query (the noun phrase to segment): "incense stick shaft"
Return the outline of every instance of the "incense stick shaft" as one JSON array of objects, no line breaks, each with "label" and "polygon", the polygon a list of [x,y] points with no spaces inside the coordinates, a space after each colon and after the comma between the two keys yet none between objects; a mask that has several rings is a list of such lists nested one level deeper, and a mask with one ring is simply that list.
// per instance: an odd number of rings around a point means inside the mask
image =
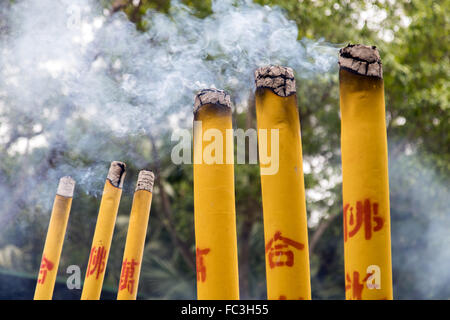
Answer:
[{"label": "incense stick shaft", "polygon": [[343,188],[344,251],[345,260],[346,294],[346,299],[393,299],[392,286],[389,197],[387,143],[385,119],[385,107],[383,82],[381,78],[356,74],[341,68],[340,73],[341,144],[342,154]]},{"label": "incense stick shaft", "polygon": [[137,189],[134,194],[132,207],[130,215],[130,219],[125,246],[118,292],[117,300],[136,300],[137,293],[145,243],[152,199],[152,192],[154,176],[152,172],[148,171],[140,171],[137,185]]},{"label": "incense stick shaft", "polygon": [[[266,88],[258,88],[256,95],[256,108],[260,157],[262,197],[263,206],[266,264],[267,291],[268,299],[311,299],[309,259],[307,225],[304,182],[302,163],[302,148],[300,132],[300,125],[295,94],[287,97],[282,97]],[[261,156],[261,149],[267,154],[279,153],[278,171],[263,175],[264,162]],[[272,139],[272,135],[278,133],[278,141]],[[266,138],[262,137],[262,132],[266,132]]]},{"label": "incense stick shaft", "polygon": [[[48,230],[43,252],[39,274],[34,297],[35,300],[51,300],[53,293],[58,268],[62,249],[72,202],[73,190],[75,185],[75,181],[69,177],[64,177],[60,179],[57,194],[55,197]],[[67,195],[65,196],[59,194],[61,194]]]},{"label": "incense stick shaft", "polygon": [[228,300],[239,299],[239,287],[238,270],[234,181],[234,164],[227,164],[225,160],[227,152],[233,154],[233,149],[227,148],[224,139],[223,144],[219,144],[216,153],[222,153],[222,164],[214,163],[209,164],[207,148],[214,142],[203,141],[203,134],[211,128],[226,138],[226,129],[232,129],[231,109],[223,106],[208,104],[196,110],[195,121],[201,121],[201,127],[194,125],[194,203],[197,273],[197,289],[198,299],[223,299]]},{"label": "incense stick shaft", "polygon": [[[92,243],[88,265],[81,297],[82,300],[99,300],[101,292],[109,254],[118,208],[122,193],[122,188],[116,187],[122,185],[125,172],[125,164],[121,163],[113,162],[105,184],[98,215],[96,227]],[[113,186],[110,176],[112,169],[114,172],[114,179],[113,183],[117,184]]]}]

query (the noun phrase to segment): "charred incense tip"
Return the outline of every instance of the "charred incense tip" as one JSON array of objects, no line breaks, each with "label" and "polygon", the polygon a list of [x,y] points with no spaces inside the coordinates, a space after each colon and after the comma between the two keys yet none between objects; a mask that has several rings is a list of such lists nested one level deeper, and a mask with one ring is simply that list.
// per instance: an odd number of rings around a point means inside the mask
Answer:
[{"label": "charred incense tip", "polygon": [[73,197],[74,190],[76,181],[69,176],[65,176],[61,178],[60,178],[56,194],[65,197],[69,198]]},{"label": "charred incense tip", "polygon": [[143,170],[139,172],[135,191],[142,190],[146,190],[150,192],[154,191],[153,190],[154,178],[154,173],[151,171],[145,170]]},{"label": "charred incense tip", "polygon": [[107,178],[111,183],[114,186],[118,188],[122,188],[125,175],[126,168],[126,164],[122,162],[117,161],[113,161],[110,166],[109,172],[108,173]]},{"label": "charred incense tip", "polygon": [[212,104],[221,106],[227,108],[231,109],[231,99],[229,94],[223,90],[215,89],[203,89],[196,94],[194,102],[194,113],[196,113],[201,106],[208,104]]},{"label": "charred incense tip", "polygon": [[265,66],[267,67],[262,67],[255,70],[255,80],[256,88],[267,88],[271,90],[276,94],[282,97],[286,97],[296,93],[296,84],[293,69],[288,67],[278,66]]},{"label": "charred incense tip", "polygon": [[380,56],[376,46],[369,46],[358,44],[350,44],[343,48],[339,50],[339,60],[338,62],[341,68],[343,68],[355,73],[362,75],[380,78],[383,79],[382,65]]}]

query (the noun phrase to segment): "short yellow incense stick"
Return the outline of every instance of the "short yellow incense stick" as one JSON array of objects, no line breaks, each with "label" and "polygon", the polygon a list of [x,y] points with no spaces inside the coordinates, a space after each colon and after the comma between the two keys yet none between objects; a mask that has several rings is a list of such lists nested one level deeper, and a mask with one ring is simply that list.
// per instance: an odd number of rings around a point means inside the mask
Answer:
[{"label": "short yellow incense stick", "polygon": [[[238,266],[236,228],[234,177],[234,168],[231,105],[230,98],[223,90],[207,89],[196,95],[194,109],[194,198],[197,278],[197,289],[198,299],[223,299],[228,300],[239,299]],[[226,136],[231,132],[231,138]]]},{"label": "short yellow incense stick", "polygon": [[[286,299],[290,300],[305,299],[311,299],[307,220],[305,199],[304,180],[302,162],[302,149],[299,116],[297,105],[295,81],[292,69],[279,66],[262,67],[255,71],[256,93],[256,109],[258,133],[264,223],[266,264],[267,290],[268,299]],[[266,164],[265,155],[270,155],[275,163]]]},{"label": "short yellow incense stick", "polygon": [[384,92],[381,61],[377,48],[361,45],[350,45],[340,50],[339,61],[340,71],[341,148],[342,152],[343,186],[343,208],[346,299],[393,299],[391,260],[390,219],[387,144]]},{"label": "short yellow incense stick", "polygon": [[81,299],[84,300],[99,300],[101,292],[107,263],[119,204],[121,198],[123,181],[125,176],[125,164],[114,160],[111,164],[104,188],[95,230],[87,269]]},{"label": "short yellow incense stick", "polygon": [[131,211],[129,224],[123,258],[121,274],[117,299],[120,300],[135,300],[137,295],[138,286],[147,229],[149,219],[152,197],[154,178],[154,174],[150,171],[142,170],[139,173]]},{"label": "short yellow incense stick", "polygon": [[73,194],[75,185],[75,181],[70,177],[64,177],[60,179],[52,210],[49,226],[43,252],[39,274],[35,291],[34,300],[50,300],[52,299],[55,282],[65,235],[71,207]]}]

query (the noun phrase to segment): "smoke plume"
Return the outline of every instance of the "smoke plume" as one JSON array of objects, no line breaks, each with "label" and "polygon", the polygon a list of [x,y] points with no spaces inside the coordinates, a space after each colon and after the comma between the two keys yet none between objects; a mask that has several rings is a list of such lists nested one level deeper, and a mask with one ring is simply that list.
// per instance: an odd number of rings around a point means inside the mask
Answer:
[{"label": "smoke plume", "polygon": [[[337,48],[322,41],[298,40],[297,24],[287,19],[281,9],[260,6],[249,1],[213,1],[212,14],[204,19],[197,18],[188,7],[173,1],[170,14],[149,11],[144,19],[149,29],[145,32],[138,31],[122,12],[111,14],[93,1],[46,0],[36,1],[23,0],[0,6],[0,109],[1,115],[0,138],[5,151],[10,156],[16,155],[17,163],[1,163],[2,177],[0,193],[15,197],[28,204],[39,204],[49,209],[59,176],[72,175],[77,182],[76,189],[95,195],[99,195],[110,160],[126,160],[136,167],[143,166],[152,159],[131,142],[150,133],[157,138],[173,128],[190,126],[194,93],[208,86],[224,89],[231,93],[236,106],[245,107],[248,96],[253,89],[253,72],[255,68],[269,64],[279,64],[291,66],[300,78],[326,73],[336,67]],[[15,210],[10,205],[2,210]]]}]

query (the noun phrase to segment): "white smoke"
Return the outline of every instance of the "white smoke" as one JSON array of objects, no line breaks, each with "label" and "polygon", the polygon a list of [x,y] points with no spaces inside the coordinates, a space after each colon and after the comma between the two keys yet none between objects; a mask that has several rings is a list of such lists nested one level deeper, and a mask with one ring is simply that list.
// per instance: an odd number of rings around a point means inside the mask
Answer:
[{"label": "white smoke", "polygon": [[449,231],[450,221],[449,209],[450,205],[450,190],[444,178],[438,174],[429,161],[415,150],[407,148],[404,153],[394,152],[397,145],[394,141],[390,147],[391,151],[389,158],[391,208],[392,258],[394,274],[394,298],[413,299],[450,299],[450,235]]},{"label": "white smoke", "polygon": [[[14,179],[23,181],[20,188],[28,189],[21,201],[37,201],[45,198],[43,205],[48,209],[59,177],[71,174],[77,182],[76,188],[95,195],[99,194],[110,161],[126,159],[138,167],[150,162],[130,140],[149,134],[158,137],[175,126],[191,126],[193,98],[197,90],[207,87],[222,88],[230,92],[236,105],[245,107],[248,96],[254,88],[253,73],[255,68],[269,64],[280,64],[292,67],[296,72],[298,78],[324,74],[336,68],[337,48],[322,41],[298,40],[297,25],[288,19],[281,9],[257,5],[249,1],[213,1],[212,14],[204,19],[197,18],[187,7],[173,0],[169,15],[151,11],[144,17],[149,31],[141,32],[120,12],[111,15],[94,1],[82,0],[75,2],[68,0],[24,0],[0,6],[0,140],[10,156],[17,155],[17,162],[0,165],[5,176],[9,171],[18,175],[1,179],[1,194],[19,193]],[[61,157],[74,159],[69,163],[58,161]],[[27,136],[15,141],[15,135]],[[10,206],[1,210],[12,210]]]}]

